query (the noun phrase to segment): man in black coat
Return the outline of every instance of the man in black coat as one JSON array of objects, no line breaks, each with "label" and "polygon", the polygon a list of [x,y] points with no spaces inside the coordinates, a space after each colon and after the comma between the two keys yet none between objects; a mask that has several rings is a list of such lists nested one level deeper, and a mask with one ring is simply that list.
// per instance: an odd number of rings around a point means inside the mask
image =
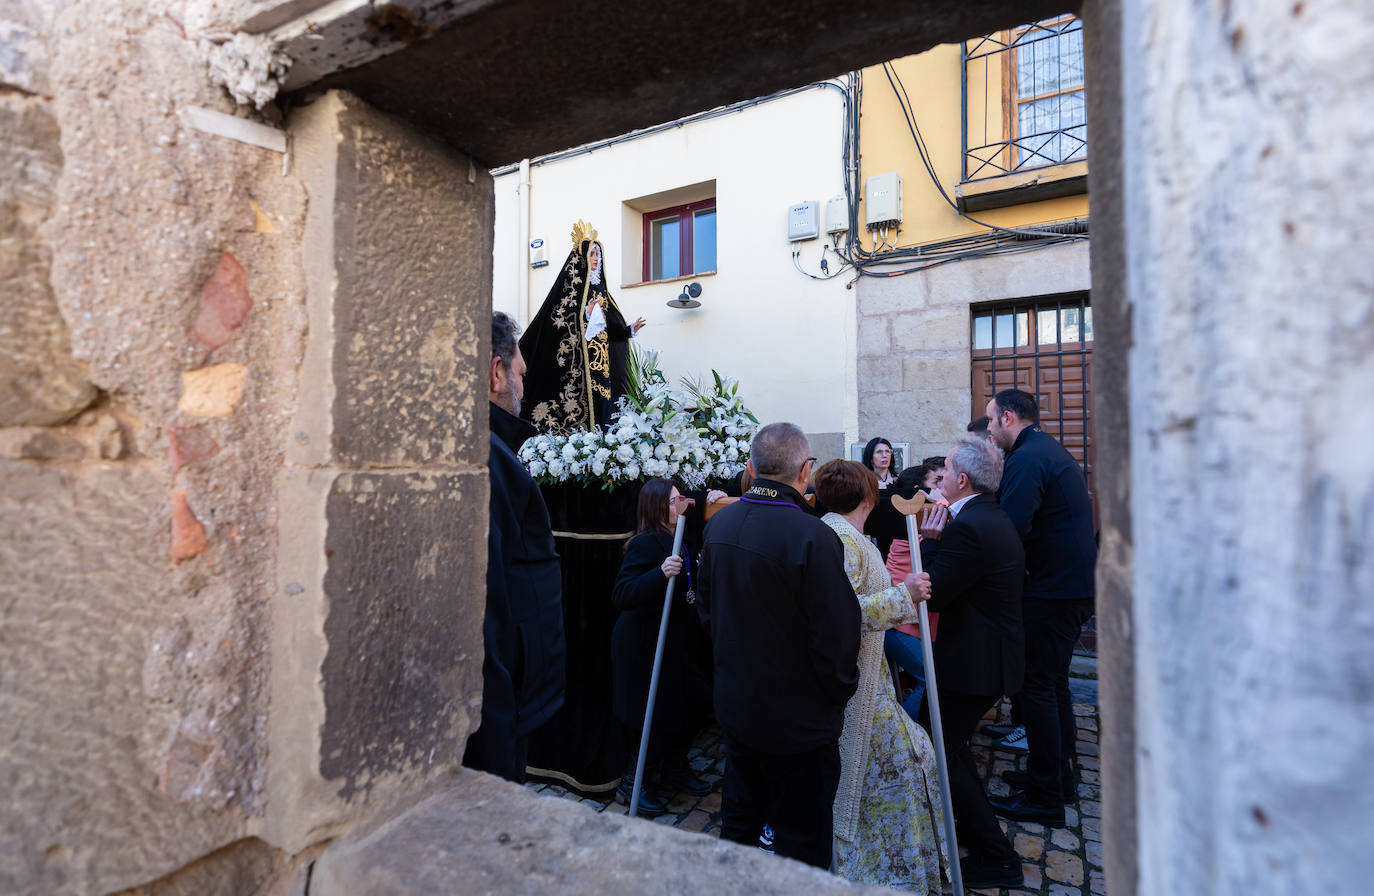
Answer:
[{"label": "man in black coat", "polygon": [[723,839],[754,845],[765,822],[774,830],[774,852],[827,869],[832,859],[832,808],[840,777],[839,743],[846,704],[857,689],[860,611],[844,568],[843,547],[832,529],[806,511],[803,496],[813,462],[806,437],[796,425],[775,422],[762,428],[753,439],[749,466],[754,481],[739,501],[717,512],[706,526],[700,564],[699,611],[710,628],[714,649],[716,715],[726,735],[726,761],[721,812]]},{"label": "man in black coat", "polygon": [[1007,454],[998,501],[1017,528],[1026,550],[1026,575],[1023,604],[1026,649],[1025,679],[1020,699],[1029,752],[1026,777],[1009,781],[1023,786],[1025,792],[992,802],[996,812],[1009,818],[1062,827],[1064,821],[1063,804],[1075,798],[1071,760],[1075,752],[1076,730],[1068,684],[1068,670],[1081,628],[1093,612],[1096,551],[1091,500],[1082,468],[1063,446],[1039,427],[1039,410],[1033,395],[1016,389],[1001,391],[988,403],[989,435]]},{"label": "man in black coat", "polygon": [[[950,507],[937,506],[922,529],[921,557],[932,582],[928,610],[940,613],[939,633],[933,646],[944,742],[949,764],[951,798],[960,829],[961,846],[968,846],[971,855],[962,865],[964,885],[972,888],[1019,887],[1022,883],[1021,861],[1002,831],[984,791],[970,752],[969,741],[979,720],[1003,694],[1015,693],[1021,687],[1024,662],[1021,606],[1024,575],[1024,553],[1019,535],[994,495],[1002,475],[1002,453],[986,439],[965,438],[948,454],[941,489]],[[930,727],[927,703],[922,708],[921,724]]]},{"label": "man in black coat", "polygon": [[490,378],[490,523],[488,539],[487,596],[484,624],[483,696],[480,727],[468,739],[463,764],[520,783],[524,781],[529,735],[562,707],[566,675],[560,566],[542,493],[514,453],[527,438],[537,433],[532,425],[518,417],[525,364],[518,349],[516,324],[500,311],[493,315]]}]

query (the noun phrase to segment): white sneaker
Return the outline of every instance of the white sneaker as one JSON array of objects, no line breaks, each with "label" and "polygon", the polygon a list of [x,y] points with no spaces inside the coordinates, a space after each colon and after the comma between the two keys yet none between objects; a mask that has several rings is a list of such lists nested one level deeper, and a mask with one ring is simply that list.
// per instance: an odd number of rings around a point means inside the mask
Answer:
[{"label": "white sneaker", "polygon": [[1029,751],[1026,736],[1025,726],[1018,726],[994,744],[995,748],[1012,752],[1025,753]]}]

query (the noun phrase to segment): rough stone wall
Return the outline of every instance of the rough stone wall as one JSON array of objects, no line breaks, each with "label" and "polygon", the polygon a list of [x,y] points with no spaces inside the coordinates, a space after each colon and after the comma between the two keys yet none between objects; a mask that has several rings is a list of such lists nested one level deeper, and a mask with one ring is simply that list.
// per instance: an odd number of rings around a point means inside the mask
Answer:
[{"label": "rough stone wall", "polygon": [[1122,0],[1122,129],[1127,286],[1131,310],[1130,414],[1135,663],[1135,721],[1140,893],[1364,893],[1374,868],[1368,833],[1374,802],[1367,761],[1374,749],[1374,449],[1374,419],[1364,410],[1374,372],[1374,192],[1368,177],[1368,148],[1374,140],[1373,6],[1360,0],[1180,5]]},{"label": "rough stone wall", "polygon": [[205,78],[203,63],[169,9],[99,2],[0,4],[0,164],[20,175],[0,185],[0,375],[0,495],[3,631],[0,766],[6,805],[0,819],[0,892],[103,892],[158,877],[243,835],[264,809],[266,666],[263,633],[276,552],[276,489],[303,330],[299,249],[305,198],[299,183],[281,175],[281,155],[188,130],[178,114],[191,105],[233,112],[235,105]]},{"label": "rough stone wall", "polygon": [[858,284],[858,342],[859,442],[877,436],[910,444],[913,458],[945,453],[964,432],[971,417],[970,304],[1083,290],[1089,288],[1088,247],[1083,241],[1015,255],[970,260],[890,279],[862,278]]},{"label": "rough stone wall", "polygon": [[266,839],[294,851],[421,792],[452,773],[481,708],[481,622],[485,605],[487,416],[482,358],[488,358],[493,207],[491,178],[466,159],[345,94],[331,93],[291,116],[295,164],[312,198],[302,252],[307,271],[310,331],[281,489],[281,558],[272,621],[272,759],[268,785],[278,804],[266,818]]}]

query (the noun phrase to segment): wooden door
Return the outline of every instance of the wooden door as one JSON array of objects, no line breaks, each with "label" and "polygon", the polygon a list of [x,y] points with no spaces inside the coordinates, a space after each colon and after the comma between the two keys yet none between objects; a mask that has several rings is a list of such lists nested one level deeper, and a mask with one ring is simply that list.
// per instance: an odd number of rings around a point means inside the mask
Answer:
[{"label": "wooden door", "polygon": [[1075,293],[973,308],[972,392],[971,419],[984,415],[989,400],[1002,389],[1017,388],[1037,396],[1042,428],[1061,442],[1083,468],[1093,503],[1096,526],[1097,506],[1094,483],[1095,449],[1092,379],[1092,316],[1088,293]]}]

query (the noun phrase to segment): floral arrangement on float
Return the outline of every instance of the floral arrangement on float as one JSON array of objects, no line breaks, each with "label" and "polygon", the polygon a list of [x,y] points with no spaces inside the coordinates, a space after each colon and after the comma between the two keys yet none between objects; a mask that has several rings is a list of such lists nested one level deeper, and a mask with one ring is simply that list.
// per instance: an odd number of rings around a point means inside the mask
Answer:
[{"label": "floral arrangement on float", "polygon": [[748,460],[751,441],[760,424],[738,395],[739,383],[712,370],[713,383],[708,386],[684,378],[679,389],[672,388],[657,365],[657,352],[643,351],[632,345],[625,395],[619,401],[620,414],[610,425],[566,434],[540,434],[524,442],[517,455],[536,481],[547,484],[578,482],[610,488],[654,476],[675,477],[689,488],[703,488],[708,481],[737,477]]}]

